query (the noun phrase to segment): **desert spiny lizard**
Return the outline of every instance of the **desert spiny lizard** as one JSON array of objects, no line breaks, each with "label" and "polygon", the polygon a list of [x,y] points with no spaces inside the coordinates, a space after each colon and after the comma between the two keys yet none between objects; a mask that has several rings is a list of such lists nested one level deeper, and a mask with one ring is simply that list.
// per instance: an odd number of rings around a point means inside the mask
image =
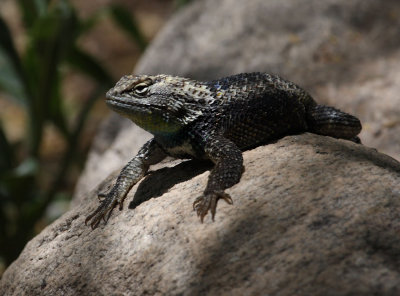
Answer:
[{"label": "desert spiny lizard", "polygon": [[242,151],[262,145],[286,135],[308,132],[340,138],[358,141],[357,135],[361,129],[360,121],[355,117],[332,107],[317,104],[310,95],[298,86],[277,76],[264,73],[244,73],[212,81],[204,82],[167,75],[124,75],[115,86],[107,92],[106,104],[113,110],[128,118],[141,127],[154,135],[140,150],[136,156],[123,168],[111,190],[107,193],[98,194],[102,199],[98,208],[86,218],[85,223],[90,222],[92,228],[96,228],[102,219],[108,219],[113,208],[118,204],[122,208],[123,201],[131,187],[143,178],[150,166],[159,162],[166,157],[208,159],[214,163],[204,193],[194,201],[193,206],[202,222],[209,209],[214,220],[218,200],[223,199],[231,205],[232,199],[224,190],[239,182],[243,171],[243,162]]}]

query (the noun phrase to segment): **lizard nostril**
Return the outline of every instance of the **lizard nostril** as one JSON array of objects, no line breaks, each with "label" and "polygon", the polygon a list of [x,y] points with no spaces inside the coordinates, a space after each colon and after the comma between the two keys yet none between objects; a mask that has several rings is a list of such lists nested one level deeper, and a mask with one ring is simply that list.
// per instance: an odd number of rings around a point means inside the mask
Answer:
[{"label": "lizard nostril", "polygon": [[116,91],[115,93],[114,88],[110,89],[106,94],[106,98],[111,99],[114,94],[115,96]]}]

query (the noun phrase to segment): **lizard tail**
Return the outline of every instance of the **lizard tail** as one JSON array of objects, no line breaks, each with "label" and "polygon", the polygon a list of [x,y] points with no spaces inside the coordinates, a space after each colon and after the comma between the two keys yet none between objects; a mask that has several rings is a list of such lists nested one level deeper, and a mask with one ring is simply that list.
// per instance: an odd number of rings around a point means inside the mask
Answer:
[{"label": "lizard tail", "polygon": [[317,105],[310,108],[307,113],[307,121],[309,129],[311,132],[323,135],[325,135],[337,138],[349,139],[359,143],[360,141],[357,136],[362,128],[360,121],[356,117],[351,115],[329,106]]}]

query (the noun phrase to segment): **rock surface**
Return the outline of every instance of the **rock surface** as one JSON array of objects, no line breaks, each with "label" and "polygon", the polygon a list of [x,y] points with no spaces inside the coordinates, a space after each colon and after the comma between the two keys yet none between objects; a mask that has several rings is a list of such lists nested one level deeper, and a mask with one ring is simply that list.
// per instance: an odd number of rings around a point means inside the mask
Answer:
[{"label": "rock surface", "polygon": [[[235,203],[230,206],[221,201],[218,206],[216,221],[211,223],[209,215],[202,225],[192,209],[192,202],[206,186],[209,164],[185,162],[155,170],[129,192],[123,211],[114,210],[108,224],[93,230],[84,225],[84,216],[98,205],[94,192],[88,194],[79,205],[48,227],[28,244],[21,255],[6,271],[0,283],[0,295],[249,295],[400,295],[400,163],[370,148],[347,141],[309,134],[282,138],[276,142],[244,153],[245,171],[240,183],[228,190]],[[138,200],[147,200],[136,207]]]},{"label": "rock surface", "polygon": [[135,72],[151,74],[166,73],[206,80],[218,78],[236,73],[257,71],[275,73],[295,82],[310,92],[318,102],[330,104],[358,116],[364,125],[361,138],[366,145],[374,147],[400,161],[400,1],[396,0],[285,0],[254,0],[250,1],[230,0],[212,1],[214,0],[198,1],[181,14],[170,21],[139,62]]}]

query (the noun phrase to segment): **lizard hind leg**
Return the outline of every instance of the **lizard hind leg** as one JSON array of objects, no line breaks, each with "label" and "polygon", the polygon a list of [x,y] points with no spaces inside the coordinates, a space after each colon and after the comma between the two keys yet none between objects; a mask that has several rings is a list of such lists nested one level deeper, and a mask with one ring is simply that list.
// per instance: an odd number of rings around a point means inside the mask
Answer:
[{"label": "lizard hind leg", "polygon": [[340,138],[347,139],[360,143],[360,141],[357,136],[361,130],[361,124],[358,118],[354,116],[329,106],[321,105],[316,105],[307,110],[307,120],[309,131],[317,134],[329,136],[336,138]]}]

